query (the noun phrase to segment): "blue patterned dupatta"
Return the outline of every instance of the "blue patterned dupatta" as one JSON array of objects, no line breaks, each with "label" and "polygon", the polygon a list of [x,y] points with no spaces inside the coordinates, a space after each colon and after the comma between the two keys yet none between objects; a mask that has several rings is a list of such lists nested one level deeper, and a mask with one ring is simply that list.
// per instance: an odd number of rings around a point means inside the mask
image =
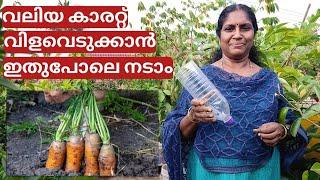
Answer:
[{"label": "blue patterned dupatta", "polygon": [[[235,173],[251,171],[263,166],[272,156],[273,148],[266,145],[263,142],[252,130],[265,123],[277,121],[278,110],[287,104],[276,96],[276,92],[279,93],[279,82],[276,74],[269,69],[263,68],[257,73],[250,77],[245,77],[235,74],[227,72],[213,65],[207,65],[201,69],[226,98],[229,102],[231,113],[235,123],[231,124],[225,124],[221,121],[210,123],[199,123],[194,137],[187,139],[182,138],[179,126],[181,120],[187,113],[188,108],[191,106],[190,102],[192,98],[190,94],[183,88],[175,109],[168,114],[163,126],[162,136],[163,142],[164,156],[168,166],[170,179],[184,179],[184,174],[183,170],[187,163],[187,159],[188,151],[193,147],[203,166],[209,171],[214,172]],[[284,168],[288,170],[287,166],[297,159],[302,157],[304,152],[307,139],[303,130],[299,130],[299,134],[297,138],[299,143],[290,153],[280,149],[281,154],[284,158]],[[230,162],[237,159],[237,163],[233,163],[223,164],[219,163],[219,159],[230,159]],[[290,110],[290,115],[286,117],[289,124],[296,118]]]}]

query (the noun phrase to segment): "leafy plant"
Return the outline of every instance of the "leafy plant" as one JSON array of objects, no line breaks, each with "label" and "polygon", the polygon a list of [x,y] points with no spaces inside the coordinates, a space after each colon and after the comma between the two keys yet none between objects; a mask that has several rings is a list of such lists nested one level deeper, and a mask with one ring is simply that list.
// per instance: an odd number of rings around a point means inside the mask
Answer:
[{"label": "leafy plant", "polygon": [[0,86],[0,144],[5,143],[6,138],[6,134],[3,132],[5,132],[6,116],[6,94],[7,96],[6,90],[5,88]]},{"label": "leafy plant", "polygon": [[309,170],[304,171],[302,176],[302,180],[312,180],[319,179],[320,177],[320,164],[319,162],[315,162]]},{"label": "leafy plant", "polygon": [[[306,99],[312,97],[315,99],[319,99],[320,98],[319,93],[320,84],[319,82],[312,79],[311,80],[306,77],[302,77],[302,78],[297,79],[301,81],[294,82],[290,85],[285,79],[280,78],[281,83],[282,83],[285,90],[285,93],[286,97],[280,94],[279,95],[283,98],[287,100],[291,106],[290,109],[291,109],[297,114],[298,118],[293,124],[290,130],[291,135],[295,137],[302,121],[310,121],[309,119],[314,116],[320,114],[320,104],[318,103],[315,104],[310,106],[305,107],[303,103]],[[318,129],[320,126],[312,122]],[[314,103],[317,101],[313,99]]]},{"label": "leafy plant", "polygon": [[0,178],[4,180],[8,179],[7,178],[6,173],[6,144],[5,146],[6,138],[5,127],[6,121],[5,116],[6,112],[6,108],[5,104],[6,100],[6,90],[4,87],[0,86],[0,158],[1,162],[0,167]]},{"label": "leafy plant", "polygon": [[35,122],[29,121],[22,121],[24,122],[9,124],[11,125],[7,125],[7,133],[25,133],[27,136],[33,134],[37,132],[37,126]]},{"label": "leafy plant", "polygon": [[[317,21],[320,16],[320,9],[305,22],[299,24],[301,26],[292,27],[288,27],[283,22],[274,26],[268,25],[264,26],[264,31],[258,34],[256,43],[260,49],[262,56],[261,56],[266,65],[274,70],[278,75],[283,88],[284,88],[284,95],[278,94],[289,103],[290,107],[288,108],[283,108],[280,112],[284,118],[290,108],[298,117],[291,126],[290,131],[291,135],[295,137],[301,124],[311,124],[306,130],[310,142],[305,157],[305,163],[309,164],[315,159],[310,159],[311,155],[319,156],[320,150],[320,142],[313,139],[319,139],[319,133],[320,125],[319,121],[320,113],[320,106],[319,102],[320,96],[320,83],[319,78],[320,62],[319,43],[319,36],[316,32],[319,27]],[[319,175],[314,171],[310,170],[318,166],[316,162],[313,167],[305,167],[303,164],[305,170],[302,176],[303,179],[318,179]]]},{"label": "leafy plant", "polygon": [[[0,50],[0,63],[2,63],[5,53],[3,49],[4,37],[3,38],[4,33],[2,25],[2,18],[0,18],[0,45],[1,43]],[[2,77],[0,77],[0,85],[1,85],[8,88],[17,90],[19,89],[17,85],[16,85],[10,81]],[[0,7],[2,7],[3,1],[1,0],[0,3]],[[0,72],[1,74],[3,70],[1,65]],[[0,9],[0,13],[1,11],[3,9]]]},{"label": "leafy plant", "polygon": [[0,157],[1,161],[0,172],[0,178],[4,180],[8,179],[7,178],[5,169],[6,165],[6,152],[2,144],[0,146]]},{"label": "leafy plant", "polygon": [[268,67],[270,67],[276,71],[280,77],[284,77],[291,82],[297,80],[293,78],[306,74],[315,77],[319,71],[320,67],[319,49],[316,47],[319,47],[319,35],[316,33],[319,26],[317,22],[320,16],[320,8],[318,11],[313,15],[305,22],[300,24],[300,26],[292,27],[287,27],[285,23],[281,23],[274,26],[268,25],[263,27],[264,31],[258,33],[256,43],[260,50],[262,55],[262,61],[266,63]]}]

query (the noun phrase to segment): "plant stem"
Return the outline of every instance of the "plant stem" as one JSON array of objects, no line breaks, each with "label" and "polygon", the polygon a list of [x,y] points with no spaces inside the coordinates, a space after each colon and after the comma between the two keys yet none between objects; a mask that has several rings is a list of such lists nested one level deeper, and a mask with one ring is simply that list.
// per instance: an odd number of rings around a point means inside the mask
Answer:
[{"label": "plant stem", "polygon": [[[268,51],[268,50],[281,42],[282,42],[282,39],[283,41],[286,37],[286,33],[280,40],[274,43],[265,49],[264,51]],[[271,37],[271,33],[268,37],[265,38],[269,38],[270,35]],[[265,42],[264,40],[263,43]]]},{"label": "plant stem", "polygon": [[92,91],[90,90],[89,89],[88,108],[89,113],[88,118],[88,120],[87,118],[88,122],[89,128],[90,133],[96,133],[96,129],[95,124],[96,124],[95,119],[96,119],[94,111],[94,101],[95,96],[94,96]]},{"label": "plant stem", "polygon": [[289,101],[287,100],[285,96],[284,96],[280,93],[278,93],[281,97],[282,98],[286,100],[293,109],[299,112],[302,117],[303,112],[302,114],[302,111],[299,109],[301,108],[299,108],[294,105]]},{"label": "plant stem", "polygon": [[62,141],[62,138],[65,132],[66,128],[70,123],[71,119],[73,118],[74,108],[75,104],[74,101],[72,101],[69,107],[64,115],[62,115],[61,120],[61,122],[58,128],[55,136],[55,140],[58,141]]},{"label": "plant stem", "polygon": [[75,103],[76,105],[72,120],[71,128],[72,130],[72,134],[74,135],[78,135],[79,133],[79,129],[81,121],[83,117],[84,105],[86,101],[86,93],[81,93],[83,94],[79,95],[78,96]]},{"label": "plant stem", "polygon": [[120,96],[119,98],[123,100],[129,101],[134,103],[146,106],[151,108],[155,110],[158,110],[158,108],[149,104],[147,104],[147,103],[132,99],[123,97]]},{"label": "plant stem", "polygon": [[288,57],[286,61],[284,61],[281,67],[283,67],[287,65],[288,65],[289,62],[293,54],[293,53],[296,49],[297,48],[299,47],[297,46],[296,46],[292,48]]},{"label": "plant stem", "polygon": [[62,122],[60,124],[56,132],[55,139],[57,141],[61,141],[62,139],[62,137],[64,133],[66,128],[69,123],[70,118],[68,118],[65,116],[64,115],[61,119]]},{"label": "plant stem", "polygon": [[317,124],[308,119],[303,119],[311,123],[317,127],[318,128],[320,128],[320,126]]},{"label": "plant stem", "polygon": [[90,115],[91,113],[93,118],[94,116],[94,118],[96,129],[99,135],[102,140],[103,144],[109,144],[110,142],[110,136],[106,123],[101,115],[99,111],[99,109],[96,102],[95,96],[94,96],[92,91],[91,90],[90,102],[91,100],[90,107]]}]

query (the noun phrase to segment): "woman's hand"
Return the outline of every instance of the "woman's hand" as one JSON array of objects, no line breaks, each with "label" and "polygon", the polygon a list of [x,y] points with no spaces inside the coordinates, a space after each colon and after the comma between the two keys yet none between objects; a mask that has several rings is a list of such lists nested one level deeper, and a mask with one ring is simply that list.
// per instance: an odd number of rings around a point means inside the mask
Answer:
[{"label": "woman's hand", "polygon": [[52,104],[58,103],[62,103],[64,102],[74,95],[77,94],[75,91],[67,91],[57,90],[53,90],[51,91],[45,91],[44,93],[45,101]]},{"label": "woman's hand", "polygon": [[280,124],[276,122],[269,122],[271,123],[266,123],[261,126],[257,129],[252,130],[255,132],[256,132],[263,142],[264,142],[268,145],[273,147],[278,144],[281,139],[283,139],[284,134],[285,136],[285,131],[283,126]]},{"label": "woman's hand", "polygon": [[191,108],[188,114],[190,121],[195,122],[205,122],[209,123],[211,122],[215,122],[216,120],[214,116],[214,114],[211,108],[205,105],[205,100],[199,99],[193,99],[191,102],[192,107]]},{"label": "woman's hand", "polygon": [[208,123],[215,122],[216,120],[214,116],[214,114],[211,108],[207,106],[205,106],[205,100],[193,99],[191,102],[192,107],[190,109],[187,115],[181,120],[180,125],[180,129],[183,136],[183,137],[188,138],[192,136],[195,132],[197,127],[197,123],[200,122],[204,122]]}]

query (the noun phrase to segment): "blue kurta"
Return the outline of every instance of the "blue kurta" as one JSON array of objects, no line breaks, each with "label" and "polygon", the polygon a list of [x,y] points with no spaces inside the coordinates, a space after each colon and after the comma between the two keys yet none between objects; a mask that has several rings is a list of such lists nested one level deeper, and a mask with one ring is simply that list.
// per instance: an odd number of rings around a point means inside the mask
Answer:
[{"label": "blue kurta", "polygon": [[[168,115],[164,123],[163,130],[163,142],[164,156],[169,168],[169,175],[171,179],[183,179],[184,175],[183,167],[186,167],[188,153],[191,147],[199,159],[203,167],[210,172],[227,173],[232,174],[253,171],[266,165],[272,156],[273,152],[273,148],[265,144],[252,130],[265,123],[277,121],[279,109],[287,105],[285,102],[279,98],[278,94],[282,93],[277,75],[269,69],[263,68],[257,73],[250,77],[245,77],[232,73],[227,72],[213,65],[207,65],[202,68],[203,72],[229,102],[231,115],[235,122],[232,124],[225,124],[221,121],[210,123],[199,123],[194,137],[188,140],[184,140],[181,136],[179,125],[182,118],[186,115],[192,99],[191,95],[185,90],[183,90],[177,103],[177,107]],[[303,155],[307,139],[305,133],[300,129],[298,137],[302,143],[297,147],[301,147],[297,154],[295,151],[285,155],[295,157],[285,161],[287,165]],[[238,162],[230,164],[221,164],[219,160],[220,158]],[[287,117],[287,123],[291,122],[296,118],[291,111]]]},{"label": "blue kurta", "polygon": [[[263,166],[259,168],[252,171],[245,172],[239,173],[225,173],[211,172],[202,167],[202,166],[198,157],[194,150],[191,150],[188,156],[187,177],[188,180],[270,180],[270,179],[274,180],[278,180],[281,178],[280,169],[280,153],[278,149],[279,148],[274,148],[273,154],[270,160]],[[219,159],[219,162],[222,164],[234,163],[238,163],[236,159],[231,161],[228,159]]]}]

